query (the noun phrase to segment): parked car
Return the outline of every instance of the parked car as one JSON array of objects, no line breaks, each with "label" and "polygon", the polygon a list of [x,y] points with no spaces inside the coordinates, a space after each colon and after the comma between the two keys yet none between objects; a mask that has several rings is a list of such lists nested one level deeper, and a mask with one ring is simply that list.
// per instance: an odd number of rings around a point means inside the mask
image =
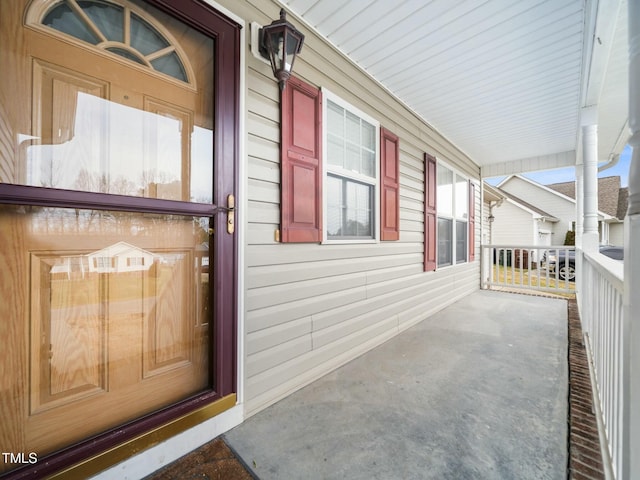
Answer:
[{"label": "parked car", "polygon": [[600,253],[613,259],[622,261],[624,256],[624,248],[616,246],[600,246]]},{"label": "parked car", "polygon": [[[575,281],[575,250],[557,249],[547,250],[543,256],[543,262],[548,272],[554,275],[558,267],[558,275],[561,280]],[[615,260],[622,261],[624,256],[624,247],[603,245],[599,249],[600,253]]]},{"label": "parked car", "polygon": [[572,246],[571,250],[560,249],[558,250],[553,249],[546,251],[543,257],[543,263],[548,273],[555,275],[557,269],[558,272],[559,279],[573,281],[575,278],[575,251]]}]

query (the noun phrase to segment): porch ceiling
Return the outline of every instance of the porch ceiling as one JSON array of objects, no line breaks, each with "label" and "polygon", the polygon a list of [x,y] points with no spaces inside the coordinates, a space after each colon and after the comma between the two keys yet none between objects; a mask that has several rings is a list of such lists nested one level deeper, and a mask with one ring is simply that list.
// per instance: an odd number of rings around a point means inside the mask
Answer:
[{"label": "porch ceiling", "polygon": [[284,5],[385,86],[409,107],[466,153],[487,172],[508,173],[575,164],[580,131],[581,107],[598,104],[600,160],[605,160],[611,152],[621,151],[627,139],[627,0],[466,0],[455,2],[448,0],[281,0]]}]

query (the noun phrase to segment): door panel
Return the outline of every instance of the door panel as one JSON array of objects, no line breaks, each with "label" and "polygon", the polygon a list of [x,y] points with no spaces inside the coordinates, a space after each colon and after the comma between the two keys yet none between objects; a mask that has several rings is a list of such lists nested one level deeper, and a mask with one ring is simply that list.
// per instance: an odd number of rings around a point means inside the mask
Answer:
[{"label": "door panel", "polygon": [[[196,312],[203,309],[201,291],[209,285],[209,275],[196,265],[209,219],[166,215],[141,215],[66,209],[37,209],[25,216],[20,207],[0,207],[0,229],[4,232],[17,229],[21,232],[9,246],[13,254],[31,264],[27,285],[13,287],[12,293],[31,300],[27,305],[15,304],[12,318],[27,318],[30,334],[28,357],[31,368],[30,382],[22,400],[27,403],[22,423],[15,425],[22,431],[24,448],[41,455],[204,390],[210,385],[210,370],[207,362],[209,339],[208,319],[198,318]],[[76,242],[80,248],[59,248]],[[131,221],[136,221],[135,233],[131,233]],[[19,378],[19,369],[14,375],[15,387]]]},{"label": "door panel", "polygon": [[105,345],[106,325],[100,311],[100,305],[92,300],[98,296],[98,283],[77,282],[77,290],[70,289],[71,265],[63,255],[32,253],[31,258],[31,333],[30,357],[33,368],[31,379],[31,409],[32,414],[106,390]]}]

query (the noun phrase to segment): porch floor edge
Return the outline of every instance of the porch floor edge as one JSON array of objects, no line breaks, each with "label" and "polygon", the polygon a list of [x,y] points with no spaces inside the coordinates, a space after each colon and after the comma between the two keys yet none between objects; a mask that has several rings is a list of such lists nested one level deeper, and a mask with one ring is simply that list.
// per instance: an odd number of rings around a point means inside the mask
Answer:
[{"label": "porch floor edge", "polygon": [[568,480],[605,480],[599,435],[593,402],[593,391],[577,303],[575,299],[569,299],[568,304],[568,370],[569,374],[568,441],[569,454],[568,459]]}]

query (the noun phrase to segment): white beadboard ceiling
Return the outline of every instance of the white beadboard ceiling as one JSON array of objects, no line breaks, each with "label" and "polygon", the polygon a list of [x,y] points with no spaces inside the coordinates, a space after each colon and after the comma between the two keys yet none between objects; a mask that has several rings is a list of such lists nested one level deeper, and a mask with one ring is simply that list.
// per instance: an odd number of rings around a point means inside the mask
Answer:
[{"label": "white beadboard ceiling", "polygon": [[284,6],[301,20],[324,37],[468,155],[487,172],[509,172],[574,164],[578,147],[582,108],[597,102],[598,110],[600,160],[605,160],[610,153],[621,150],[626,142],[627,94],[626,0],[280,0]]}]

